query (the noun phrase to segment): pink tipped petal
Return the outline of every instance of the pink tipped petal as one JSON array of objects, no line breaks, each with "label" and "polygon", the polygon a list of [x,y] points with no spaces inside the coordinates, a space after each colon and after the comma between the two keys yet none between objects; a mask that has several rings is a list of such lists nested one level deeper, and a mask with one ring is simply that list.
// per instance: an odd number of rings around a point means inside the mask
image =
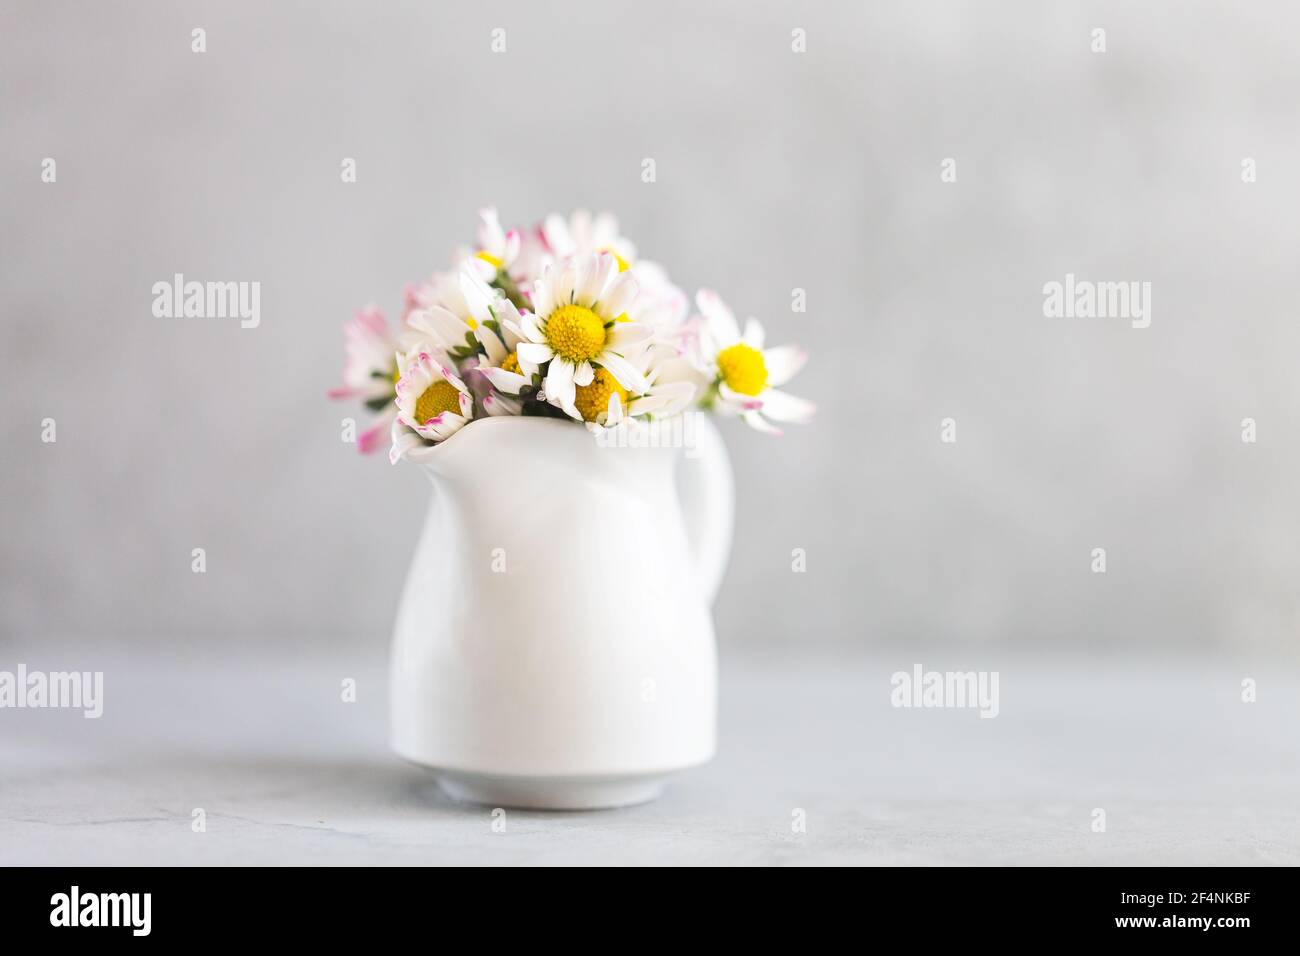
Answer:
[{"label": "pink tipped petal", "polygon": [[372,304],[357,312],[354,318],[353,322],[358,331],[378,337],[387,337],[387,323],[381,310],[376,306]]},{"label": "pink tipped petal", "polygon": [[768,389],[761,395],[761,408],[764,415],[769,418],[778,421],[802,424],[809,422],[815,415],[816,407],[814,403],[774,389]]},{"label": "pink tipped petal", "polygon": [[390,462],[395,464],[410,451],[422,444],[421,440],[398,420],[394,422],[391,429],[392,445],[389,452]]},{"label": "pink tipped petal", "polygon": [[370,454],[378,450],[386,439],[390,439],[390,422],[381,422],[363,431],[358,435],[357,444],[359,452],[363,454]]}]

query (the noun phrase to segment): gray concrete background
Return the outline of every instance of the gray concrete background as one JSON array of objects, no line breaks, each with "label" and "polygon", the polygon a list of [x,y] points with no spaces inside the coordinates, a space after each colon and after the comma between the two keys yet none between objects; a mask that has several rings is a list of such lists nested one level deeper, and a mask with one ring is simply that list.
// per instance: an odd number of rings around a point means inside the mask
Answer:
[{"label": "gray concrete background", "polygon": [[[255,642],[382,646],[429,492],[420,473],[359,456],[338,438],[345,407],[324,400],[340,369],[341,323],[369,300],[396,311],[403,283],[428,273],[471,233],[475,208],[490,202],[518,220],[580,205],[614,210],[638,245],[690,289],[706,283],[767,323],[771,340],[802,340],[814,357],[790,390],[820,402],[820,419],[780,440],[727,428],[739,480],[736,554],[717,611],[728,646],[884,644],[927,640],[1284,650],[1293,655],[1298,621],[1300,426],[1295,295],[1300,10],[1289,4],[965,4],[601,3],[564,4],[7,3],[0,9],[3,435],[0,639],[221,647]],[[1121,320],[1044,319],[1041,286],[1066,275],[1153,283],[1153,325],[1137,331]],[[170,275],[262,282],[262,324],[153,318],[150,287]],[[358,159],[359,183],[339,182],[341,158]],[[1089,573],[1090,550],[1108,549],[1108,574]],[[507,29],[507,54],[489,53],[491,28]],[[808,314],[790,313],[791,288],[807,289]],[[938,442],[943,417],[958,421],[956,445]],[[1258,444],[1240,442],[1242,418],[1258,420]],[[207,549],[208,574],[190,573],[193,547]],[[208,53],[189,52],[194,26],[207,29]],[[44,156],[58,160],[57,184],[39,181]],[[793,547],[807,549],[808,573],[790,573]],[[1107,53],[1089,52],[1092,28],[1107,29]],[[807,29],[808,53],[790,52],[792,28]],[[642,158],[656,158],[658,182],[639,182]],[[57,444],[40,443],[43,418],[58,420]],[[943,158],[957,159],[958,182],[940,183]],[[1241,182],[1242,158],[1258,161],[1258,183]]]},{"label": "gray concrete background", "polygon": [[[601,865],[1300,865],[1300,780],[1294,729],[1300,719],[1300,676],[1295,669],[1262,672],[1259,702],[1242,705],[1232,659],[1168,660],[1166,655],[1124,655],[1123,667],[1100,666],[1091,654],[1014,650],[980,658],[1001,669],[1002,712],[989,721],[970,710],[894,709],[889,702],[890,677],[899,656],[874,657],[838,647],[833,653],[722,654],[718,757],[674,776],[664,796],[649,804],[614,811],[547,813],[508,810],[505,832],[494,832],[492,808],[450,803],[425,770],[399,761],[386,750],[383,649],[292,656],[261,653],[254,669],[243,655],[201,665],[188,653],[165,660],[140,648],[102,653],[86,646],[76,658],[104,671],[104,715],[88,721],[77,711],[17,710],[2,714],[19,732],[0,736],[0,865],[596,864]],[[340,675],[356,679],[356,703],[340,703]],[[33,668],[67,657],[28,648]],[[192,830],[194,808],[205,810],[205,833]],[[1093,831],[1098,807],[1105,812],[1105,832]],[[806,830],[792,828],[799,810]]]}]

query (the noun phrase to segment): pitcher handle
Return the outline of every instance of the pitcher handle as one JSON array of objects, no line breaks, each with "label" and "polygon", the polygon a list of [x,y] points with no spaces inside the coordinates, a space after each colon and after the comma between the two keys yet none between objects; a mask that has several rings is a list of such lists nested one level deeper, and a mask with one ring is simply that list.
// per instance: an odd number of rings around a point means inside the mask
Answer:
[{"label": "pitcher handle", "polygon": [[686,412],[694,425],[685,432],[689,437],[679,470],[679,488],[683,514],[702,594],[710,606],[715,600],[730,554],[734,514],[734,491],[732,470],[724,442],[709,416],[699,412]]}]

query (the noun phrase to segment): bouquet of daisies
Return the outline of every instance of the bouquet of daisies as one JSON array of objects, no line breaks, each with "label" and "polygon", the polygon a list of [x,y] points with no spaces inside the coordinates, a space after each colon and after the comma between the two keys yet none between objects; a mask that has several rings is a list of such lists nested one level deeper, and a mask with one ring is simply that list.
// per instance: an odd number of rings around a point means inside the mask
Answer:
[{"label": "bouquet of daisies", "polygon": [[765,348],[762,325],[750,317],[742,329],[728,306],[711,290],[698,292],[693,313],[688,298],[655,263],[640,259],[611,216],[576,212],[567,219],[552,214],[537,228],[504,230],[494,209],[482,210],[475,248],[457,251],[452,269],[406,289],[399,327],[392,329],[377,306],[361,310],[347,327],[343,386],[330,391],[331,397],[362,400],[379,418],[357,438],[361,452],[372,452],[390,438],[392,463],[443,441],[475,419],[486,416],[547,416],[569,419],[597,431],[671,417],[693,407],[738,416],[754,428],[778,433],[775,423],[810,420],[813,404],[778,390],[803,366],[807,353],[793,345]]}]

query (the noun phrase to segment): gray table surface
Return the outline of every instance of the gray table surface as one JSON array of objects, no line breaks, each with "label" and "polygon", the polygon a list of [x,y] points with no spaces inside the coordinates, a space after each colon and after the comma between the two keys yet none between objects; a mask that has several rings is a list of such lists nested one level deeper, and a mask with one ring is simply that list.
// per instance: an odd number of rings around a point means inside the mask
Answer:
[{"label": "gray table surface", "polygon": [[[851,658],[734,650],[723,653],[719,756],[710,765],[681,774],[658,802],[614,811],[571,813],[508,812],[495,830],[490,809],[453,804],[438,792],[426,772],[393,759],[385,747],[384,653],[372,648],[345,657],[227,652],[216,641],[209,657],[169,658],[165,651],[88,649],[75,666],[105,671],[105,712],[97,721],[69,711],[0,710],[0,864],[1300,864],[1300,675],[1295,668],[1224,661],[1091,660],[981,651],[981,666],[999,669],[1001,713],[990,721],[972,711],[896,709],[889,704],[889,674],[909,668],[918,655],[895,651]],[[67,669],[71,655],[31,646],[25,655],[5,647],[0,668]],[[969,652],[922,657],[927,668],[973,668]],[[1243,677],[1258,680],[1257,702],[1241,702]],[[341,701],[342,679],[357,680],[357,702]],[[1106,812],[1105,832],[1092,830],[1094,808]],[[203,808],[207,830],[193,831],[194,809]],[[791,827],[801,811],[807,831]]]}]

